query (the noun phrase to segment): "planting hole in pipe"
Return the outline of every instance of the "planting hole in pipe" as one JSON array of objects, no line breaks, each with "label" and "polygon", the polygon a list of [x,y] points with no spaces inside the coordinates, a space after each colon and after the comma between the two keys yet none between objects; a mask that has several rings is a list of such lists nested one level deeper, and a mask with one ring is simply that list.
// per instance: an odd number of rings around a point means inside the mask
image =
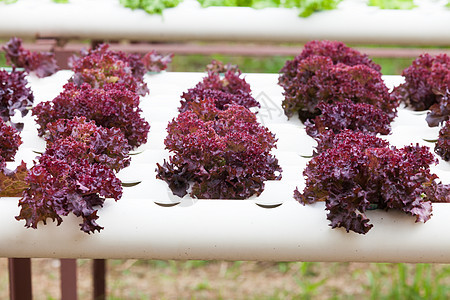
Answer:
[{"label": "planting hole in pipe", "polygon": [[270,209],[278,207],[282,205],[283,203],[274,204],[270,204],[254,203],[258,206],[263,208]]},{"label": "planting hole in pipe", "polygon": [[424,115],[428,113],[430,111],[411,111],[410,113],[414,115]]},{"label": "planting hole in pipe", "polygon": [[161,203],[154,201],[154,203],[162,207],[172,207],[177,205],[181,203],[180,202],[170,203]]},{"label": "planting hole in pipe", "polygon": [[422,139],[426,142],[431,143],[435,143],[439,140],[435,139]]},{"label": "planting hole in pipe", "polygon": [[132,187],[137,185],[141,183],[142,181],[126,182],[121,181],[123,182],[121,183],[123,187]]},{"label": "planting hole in pipe", "polygon": [[129,155],[137,155],[142,153],[146,150],[144,149],[136,151],[131,151],[130,150]]}]

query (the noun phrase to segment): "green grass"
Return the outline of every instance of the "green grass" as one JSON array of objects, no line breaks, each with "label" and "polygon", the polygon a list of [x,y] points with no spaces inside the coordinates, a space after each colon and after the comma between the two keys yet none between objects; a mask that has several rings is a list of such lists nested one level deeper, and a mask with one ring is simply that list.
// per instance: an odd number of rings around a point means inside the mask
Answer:
[{"label": "green grass", "polygon": [[9,65],[7,65],[5,55],[3,51],[0,51],[0,67],[9,67]]},{"label": "green grass", "polygon": [[[313,299],[327,291],[329,299],[357,299],[361,296],[368,299],[430,299],[437,300],[450,298],[450,265],[377,263],[369,264],[370,268],[366,270],[362,269],[353,270],[351,275],[356,282],[361,282],[361,290],[359,295],[353,295],[344,288],[346,287],[328,285],[328,282],[343,275],[349,269],[350,263],[280,262],[264,268],[263,272],[269,270],[289,275],[298,286],[297,290],[277,288],[270,294],[259,294],[255,288],[255,294],[247,299]],[[201,269],[221,262],[203,261],[199,260],[191,261],[152,261],[142,260],[133,264],[140,267],[145,265],[163,270],[168,267],[175,283],[175,276],[181,276],[192,268]],[[230,262],[224,277],[239,282],[244,277],[249,276],[245,269],[247,263],[242,261]],[[213,280],[207,277],[202,277],[200,281],[191,287],[193,294],[208,291],[214,294],[220,293],[215,286]]]},{"label": "green grass", "polygon": [[[293,59],[293,56],[282,56],[260,57],[221,55],[215,54],[217,55],[176,55],[174,58],[169,70],[171,71],[186,72],[190,71],[195,72],[201,72],[205,70],[205,66],[214,59],[224,62],[238,65],[242,72],[247,73],[278,73],[284,65],[287,60]],[[380,64],[382,68],[381,72],[385,75],[400,75],[405,67],[410,66],[414,58],[379,58],[375,57],[372,58],[374,62]]]},{"label": "green grass", "polygon": [[412,62],[415,58],[379,58],[375,57],[371,59],[382,67],[381,71],[383,75],[400,75],[404,69],[410,66]]},{"label": "green grass", "polygon": [[284,56],[259,57],[239,56],[225,55],[215,54],[213,55],[175,55],[172,63],[170,67],[172,71],[186,71],[201,72],[205,70],[205,66],[210,63],[213,59],[228,63],[235,64],[239,66],[242,72],[247,73],[278,73],[284,64],[288,59],[292,59],[292,57]]},{"label": "green grass", "polygon": [[376,264],[375,269],[367,271],[368,284],[366,288],[370,293],[370,299],[431,299],[435,300],[444,299],[449,299],[450,295],[450,287],[448,284],[448,278],[450,278],[450,267],[446,266],[438,271],[430,264],[406,264],[401,263],[397,264]]},{"label": "green grass", "polygon": [[[123,260],[107,260],[107,299],[233,299],[256,300],[309,299],[319,300],[326,299],[346,300],[371,299],[375,300],[416,299],[440,300],[450,299],[450,264],[359,263],[337,262],[333,263],[321,262],[281,262],[211,261],[197,260],[187,261],[165,260]],[[59,285],[59,270],[52,259],[33,259],[33,293],[36,299],[56,299],[60,298]],[[78,259],[78,294],[81,299],[88,299],[92,294],[91,259]],[[3,257],[0,261],[0,299],[8,299],[8,286],[7,259]]]}]

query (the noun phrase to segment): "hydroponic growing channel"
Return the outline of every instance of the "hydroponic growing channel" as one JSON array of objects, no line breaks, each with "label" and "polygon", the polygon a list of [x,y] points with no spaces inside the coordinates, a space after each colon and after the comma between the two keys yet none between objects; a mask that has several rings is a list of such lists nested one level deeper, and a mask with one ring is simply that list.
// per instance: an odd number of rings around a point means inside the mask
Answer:
[{"label": "hydroponic growing channel", "polygon": [[81,39],[159,41],[190,41],[195,40],[218,41],[226,40],[252,42],[303,42],[313,39],[341,40],[347,43],[361,43],[421,45],[440,45],[445,46],[450,44],[450,9],[446,8],[443,1],[415,1],[419,5],[411,9],[382,9],[367,5],[366,1],[352,0],[345,0],[339,3],[336,9],[317,12],[306,18],[299,17],[297,8],[271,8],[255,9],[248,7],[212,7],[202,8],[199,2],[192,0],[184,0],[177,7],[165,9],[161,15],[150,15],[142,10],[134,10],[121,6],[119,1],[101,0],[92,1],[84,0],[71,0],[65,4],[57,4],[49,0],[19,0],[11,4],[5,4],[0,1],[0,37],[8,38],[12,35],[27,37]]},{"label": "hydroponic growing channel", "polygon": [[[277,84],[278,74],[243,74],[252,88],[252,94],[262,105],[257,115],[259,122],[269,128],[278,137],[277,148],[274,152],[283,170],[283,178],[278,181],[268,181],[262,195],[245,200],[202,200],[174,196],[164,181],[156,179],[156,163],[160,163],[170,155],[163,147],[167,123],[177,115],[181,94],[201,80],[205,74],[164,72],[159,74],[148,74],[145,78],[151,93],[140,100],[143,116],[152,125],[147,143],[139,148],[132,157],[131,165],[117,174],[123,182],[141,182],[133,187],[125,187],[122,199],[117,202],[108,198],[99,213],[98,221],[104,228],[101,232],[89,235],[79,230],[79,219],[70,214],[59,227],[51,222],[44,226],[40,223],[37,230],[24,228],[24,223],[13,218],[19,214],[18,198],[2,198],[0,202],[0,257],[106,258],[187,259],[263,260],[270,261],[359,261],[386,262],[425,262],[450,263],[450,237],[446,230],[450,225],[450,204],[433,203],[433,217],[425,223],[415,223],[415,218],[392,210],[388,212],[375,210],[367,212],[374,227],[365,236],[329,227],[323,202],[304,207],[293,199],[293,190],[305,186],[302,172],[315,145],[314,140],[306,135],[303,124],[296,118],[287,119],[281,107],[282,89]],[[392,126],[394,133],[384,138],[397,147],[414,143],[433,147],[429,141],[437,137],[439,128],[428,128],[424,114],[401,108]],[[57,96],[71,75],[71,71],[61,71],[42,80],[30,75],[29,80],[37,103],[50,100]],[[22,160],[31,165],[37,154],[33,151],[44,151],[45,141],[37,136],[37,129],[32,116],[26,115],[24,129],[21,135],[24,142],[16,156],[16,164]],[[450,163],[442,161],[431,169],[445,183],[450,183]],[[401,76],[384,76],[387,86],[392,87],[402,82]]]}]

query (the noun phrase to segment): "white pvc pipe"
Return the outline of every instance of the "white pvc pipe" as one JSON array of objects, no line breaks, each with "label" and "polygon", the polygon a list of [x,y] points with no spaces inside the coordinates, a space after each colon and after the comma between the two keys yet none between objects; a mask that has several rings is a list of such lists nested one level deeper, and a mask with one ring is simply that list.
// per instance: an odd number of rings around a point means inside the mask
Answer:
[{"label": "white pvc pipe", "polygon": [[[260,196],[245,200],[195,200],[188,197],[181,199],[171,194],[166,183],[155,178],[156,162],[161,163],[169,154],[163,147],[167,122],[176,116],[181,93],[196,84],[206,74],[200,73],[164,73],[146,76],[151,92],[141,103],[145,116],[152,126],[148,143],[140,148],[143,152],[133,156],[131,165],[117,175],[124,181],[143,181],[134,187],[124,188],[123,198],[116,203],[109,198],[99,212],[98,223],[105,228],[102,232],[89,235],[78,230],[81,220],[72,215],[63,218],[63,223],[58,227],[50,221],[47,225],[40,224],[36,230],[24,228],[24,221],[17,221],[13,218],[19,214],[18,198],[0,198],[0,257],[108,258],[263,260],[280,261],[349,261],[450,263],[450,236],[447,231],[450,226],[450,204],[433,204],[433,217],[426,223],[414,223],[415,218],[399,212],[369,211],[367,215],[374,226],[365,236],[339,229],[330,229],[323,202],[304,207],[292,199],[293,190],[297,187],[301,190],[304,186],[303,170],[309,160],[299,155],[311,153],[314,143],[304,132],[304,128],[296,116],[289,120],[278,112],[282,99],[282,89],[276,84],[278,74],[245,74],[255,96],[265,103],[259,112],[260,120],[278,136],[278,148],[274,151],[284,171],[282,181],[267,181],[265,190]],[[425,116],[405,109],[400,109],[398,118],[393,123],[393,135],[386,137],[394,144],[400,147],[413,141],[430,146],[422,137],[437,138],[437,130],[426,127]],[[58,94],[62,85],[70,76],[70,72],[62,71],[48,78],[40,79],[30,77],[31,86],[39,101],[52,100],[43,98]],[[31,150],[44,147],[43,141],[36,136],[36,129],[31,117],[27,116],[23,137],[24,143],[16,157],[18,161],[24,159],[30,166],[36,155]],[[442,162],[432,169],[444,183],[450,183],[450,163]],[[391,87],[401,82],[400,76],[384,76],[386,83]],[[164,111],[172,112],[163,116]]]},{"label": "white pvc pipe", "polygon": [[450,45],[450,10],[443,7],[442,2],[431,2],[422,1],[420,6],[411,10],[384,10],[366,5],[364,1],[346,0],[341,3],[336,10],[318,12],[307,18],[299,18],[297,9],[269,8],[258,10],[242,7],[215,7],[203,8],[194,0],[185,0],[176,8],[166,9],[162,15],[149,15],[142,10],[132,10],[121,6],[118,1],[104,0],[71,0],[69,4],[56,4],[46,0],[20,0],[16,3],[8,5],[0,3],[0,37],[8,38],[12,36],[31,37],[56,37],[116,40],[120,39],[158,41],[190,41],[195,40],[218,41],[226,40],[252,42],[304,42],[314,39],[326,39],[339,40],[349,43],[364,43],[418,45]]},{"label": "white pvc pipe", "polygon": [[435,204],[433,216],[426,224],[414,223],[414,218],[398,212],[371,211],[367,214],[374,226],[366,235],[347,233],[341,229],[331,229],[326,218],[323,203],[304,207],[293,201],[287,201],[277,208],[260,208],[251,201],[219,200],[200,200],[188,206],[161,207],[153,203],[151,193],[147,199],[123,199],[115,203],[108,200],[100,212],[99,222],[106,228],[100,233],[88,235],[78,229],[79,220],[72,216],[65,218],[61,226],[57,227],[53,224],[41,226],[36,230],[24,229],[22,222],[17,222],[11,217],[18,213],[16,199],[12,198],[0,200],[0,209],[2,216],[0,220],[0,257],[104,258],[239,260],[295,261],[341,261],[450,263],[450,237],[447,230],[450,217],[450,204]]}]

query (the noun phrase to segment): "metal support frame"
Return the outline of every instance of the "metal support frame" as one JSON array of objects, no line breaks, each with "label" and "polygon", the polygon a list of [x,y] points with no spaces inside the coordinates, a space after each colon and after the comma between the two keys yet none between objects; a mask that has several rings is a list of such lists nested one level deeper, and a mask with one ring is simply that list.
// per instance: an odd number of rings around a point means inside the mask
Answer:
[{"label": "metal support frame", "polygon": [[106,260],[104,259],[94,259],[93,262],[93,292],[94,300],[105,300],[106,298]]},{"label": "metal support frame", "polygon": [[[11,300],[29,300],[33,299],[32,294],[32,283],[31,262],[31,258],[8,258],[9,277],[10,297]],[[77,300],[77,259],[60,259],[60,276],[61,298],[63,300]],[[93,300],[106,300],[106,259],[92,259],[93,291]]]},{"label": "metal support frame", "polygon": [[11,300],[32,300],[32,287],[31,264],[31,258],[9,258],[8,261],[9,275],[10,297]]},{"label": "metal support frame", "polygon": [[60,259],[60,263],[61,263],[60,267],[61,297],[62,300],[77,300],[77,270],[76,259]]}]

